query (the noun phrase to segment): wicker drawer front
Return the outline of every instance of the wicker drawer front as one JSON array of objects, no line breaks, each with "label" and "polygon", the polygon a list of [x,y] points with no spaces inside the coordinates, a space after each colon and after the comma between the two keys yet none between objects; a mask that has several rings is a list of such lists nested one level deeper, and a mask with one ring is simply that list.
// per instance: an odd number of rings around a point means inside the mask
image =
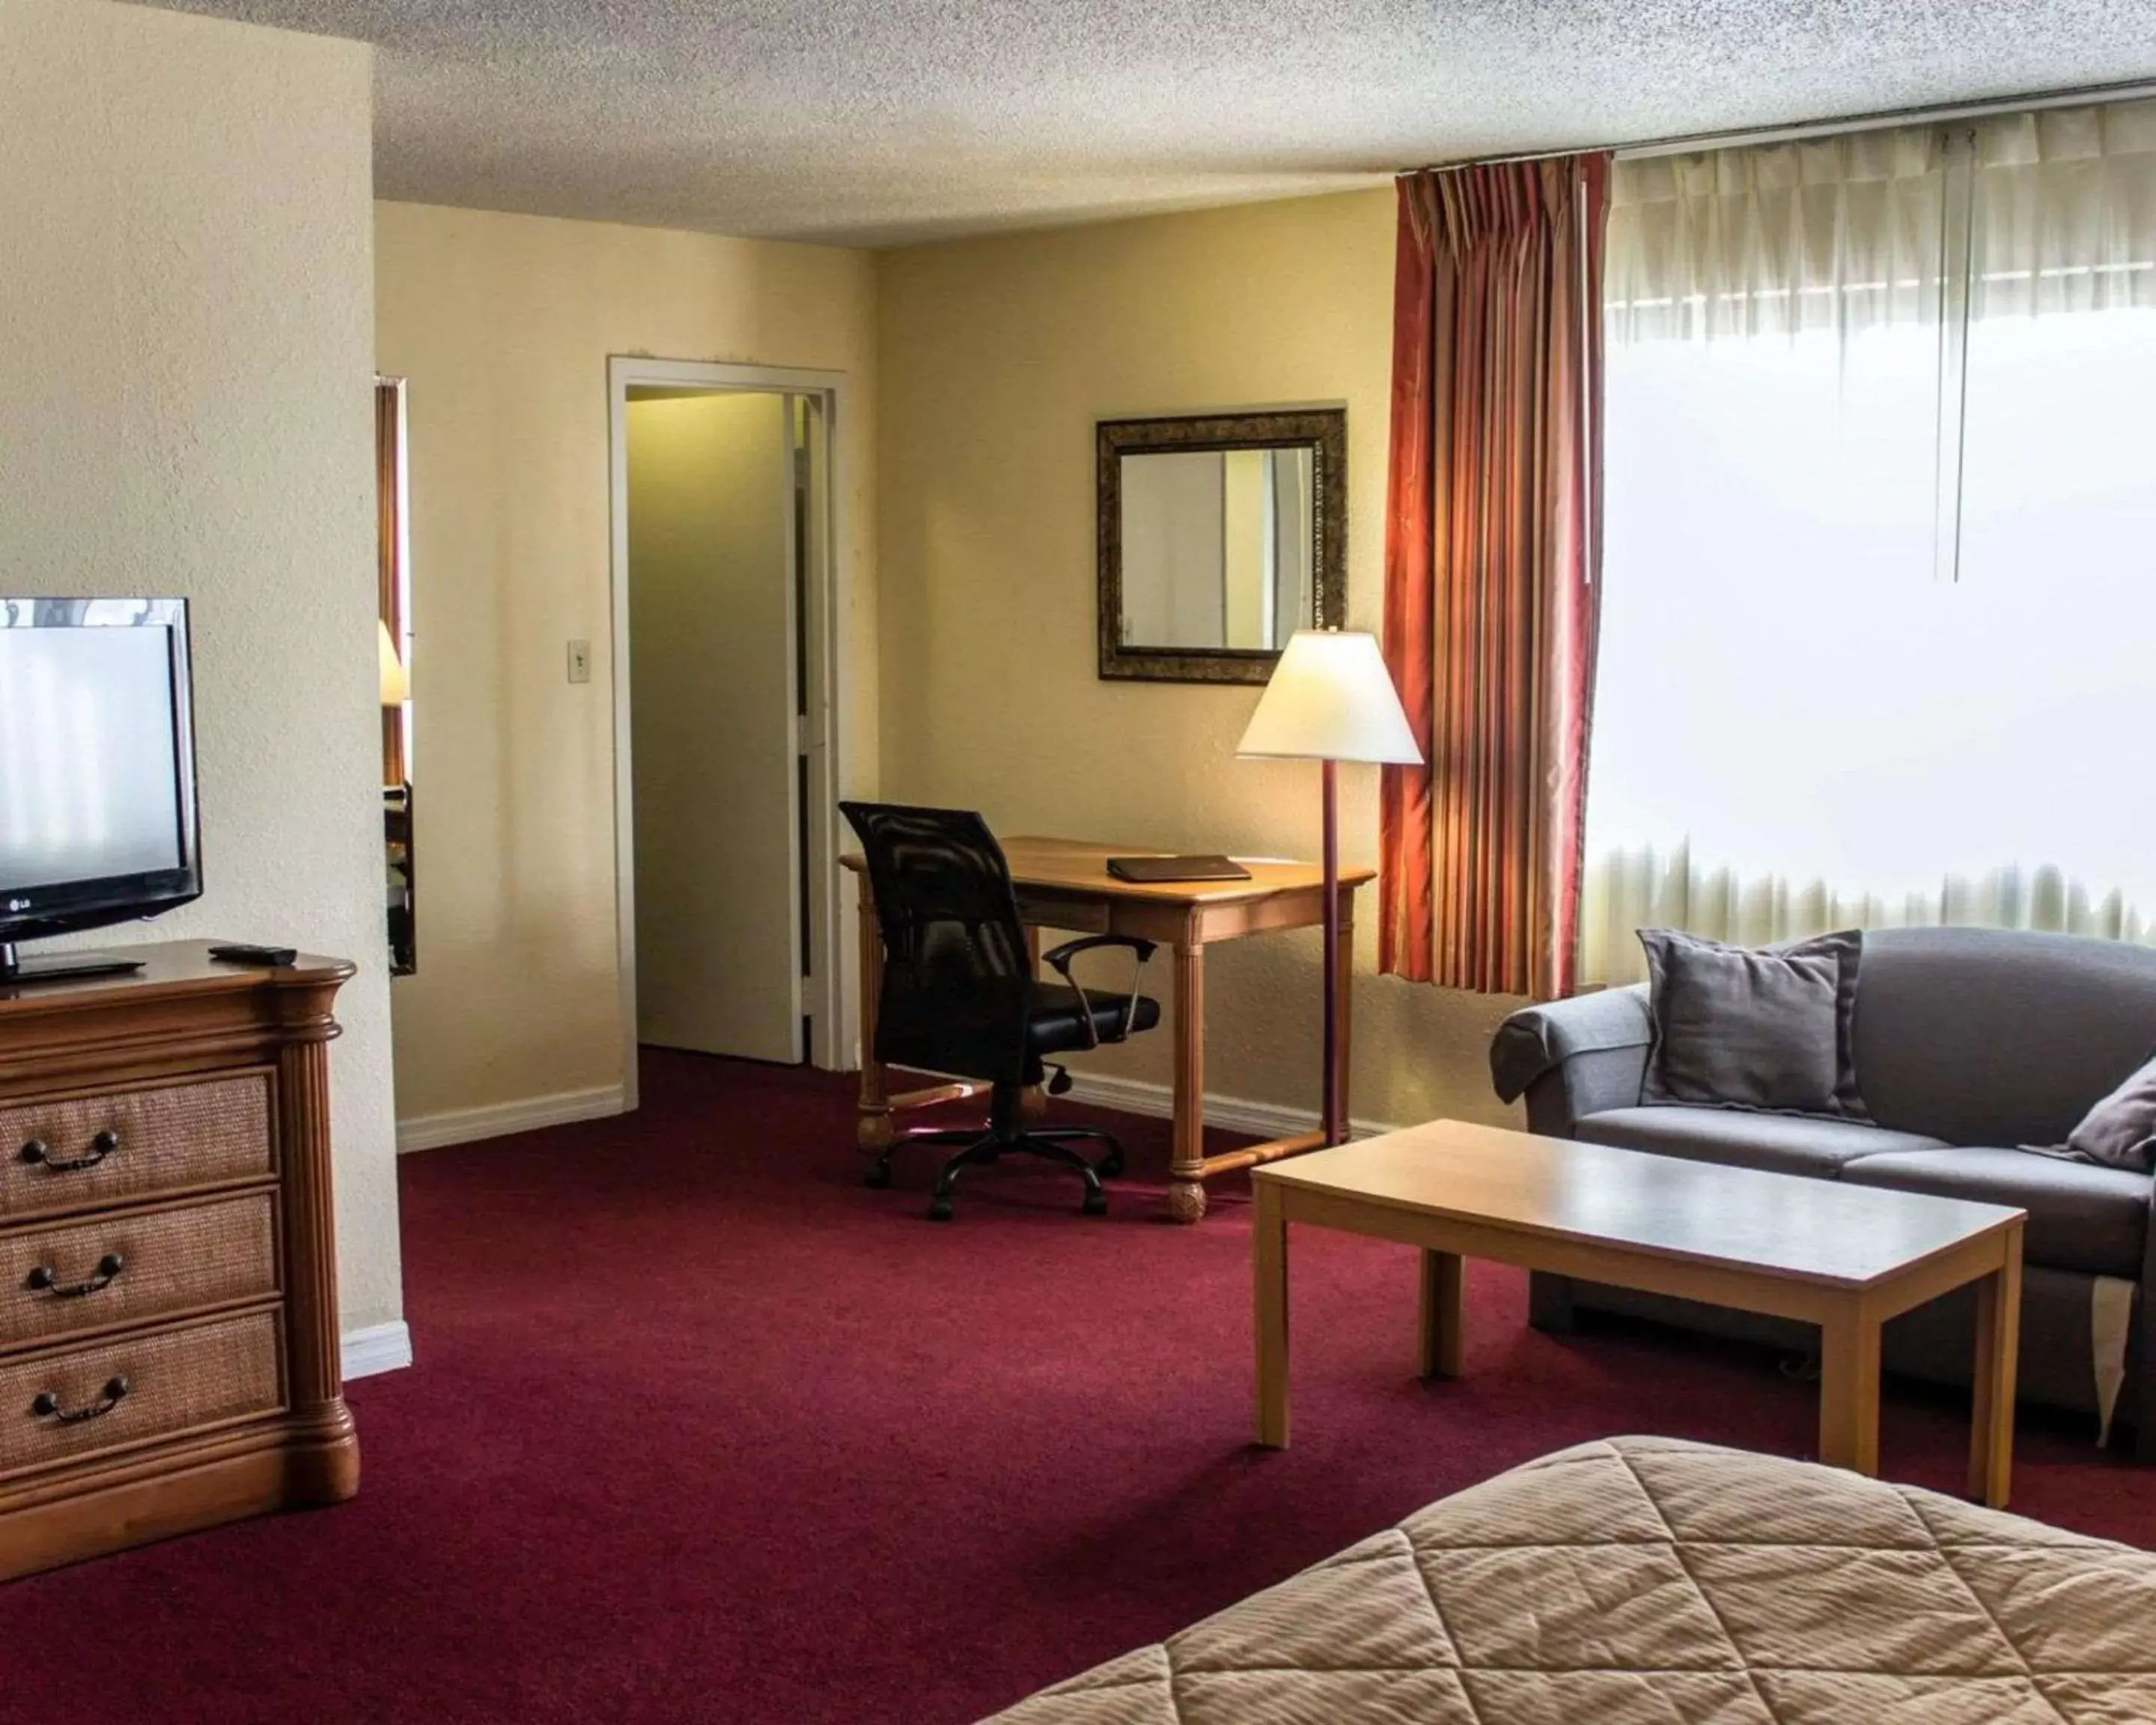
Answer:
[{"label": "wicker drawer front", "polygon": [[0,1476],[243,1418],[278,1412],[284,1404],[279,1317],[275,1312],[262,1312],[97,1345],[44,1358],[0,1366]]},{"label": "wicker drawer front", "polygon": [[98,1219],[0,1239],[0,1349],[59,1340],[73,1334],[151,1320],[203,1307],[274,1296],[279,1289],[274,1194],[264,1192],[207,1204]]},{"label": "wicker drawer front", "polygon": [[269,1174],[272,1168],[270,1077],[263,1071],[179,1086],[0,1108],[0,1220],[57,1210],[81,1209],[213,1182]]}]

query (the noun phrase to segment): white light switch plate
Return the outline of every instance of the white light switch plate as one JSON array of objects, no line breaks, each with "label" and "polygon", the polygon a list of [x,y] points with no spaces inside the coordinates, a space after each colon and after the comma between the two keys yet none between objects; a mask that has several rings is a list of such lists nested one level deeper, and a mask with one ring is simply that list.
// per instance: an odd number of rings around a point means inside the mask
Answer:
[{"label": "white light switch plate", "polygon": [[591,680],[592,660],[590,642],[584,640],[570,640],[567,644],[567,679],[571,684],[588,684]]}]

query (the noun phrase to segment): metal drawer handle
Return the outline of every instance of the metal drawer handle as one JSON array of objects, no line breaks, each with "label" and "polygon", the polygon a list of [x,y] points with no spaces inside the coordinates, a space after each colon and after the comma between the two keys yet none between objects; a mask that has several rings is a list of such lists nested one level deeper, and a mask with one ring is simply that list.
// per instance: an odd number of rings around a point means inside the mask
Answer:
[{"label": "metal drawer handle", "polygon": [[118,1132],[110,1128],[98,1132],[92,1138],[90,1150],[81,1157],[67,1159],[55,1159],[45,1141],[34,1139],[24,1144],[18,1155],[22,1163],[44,1166],[52,1173],[69,1173],[94,1167],[120,1149],[121,1142]]},{"label": "metal drawer handle", "polygon": [[39,1394],[32,1403],[30,1410],[33,1417],[49,1420],[61,1425],[79,1424],[102,1418],[116,1409],[130,1392],[130,1380],[124,1375],[116,1375],[106,1382],[99,1400],[88,1407],[74,1409],[62,1409],[57,1394],[49,1391]]},{"label": "metal drawer handle", "polygon": [[69,1285],[59,1285],[53,1268],[41,1265],[33,1269],[27,1279],[27,1287],[34,1291],[50,1293],[53,1297],[64,1299],[85,1297],[105,1290],[118,1278],[125,1268],[124,1256],[117,1252],[109,1252],[100,1258],[90,1279]]}]

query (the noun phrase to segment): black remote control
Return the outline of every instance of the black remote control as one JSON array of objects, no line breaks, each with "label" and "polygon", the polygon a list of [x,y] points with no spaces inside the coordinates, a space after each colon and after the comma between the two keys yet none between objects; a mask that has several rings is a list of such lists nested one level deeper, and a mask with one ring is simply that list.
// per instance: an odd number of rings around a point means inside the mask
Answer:
[{"label": "black remote control", "polygon": [[232,943],[211,946],[208,955],[214,960],[235,964],[265,968],[282,968],[294,964],[298,956],[296,948]]}]

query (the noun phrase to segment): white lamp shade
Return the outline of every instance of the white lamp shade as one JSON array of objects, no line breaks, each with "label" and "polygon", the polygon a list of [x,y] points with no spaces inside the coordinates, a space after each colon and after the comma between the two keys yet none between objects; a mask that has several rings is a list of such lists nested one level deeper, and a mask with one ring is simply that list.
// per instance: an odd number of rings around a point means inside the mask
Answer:
[{"label": "white lamp shade", "polygon": [[1422,760],[1375,636],[1363,632],[1309,630],[1295,632],[1279,661],[1238,747],[1240,756],[1327,759],[1357,762],[1416,764]]},{"label": "white lamp shade", "polygon": [[408,680],[385,623],[377,623],[378,640],[380,703],[384,707],[399,706],[410,698]]}]

